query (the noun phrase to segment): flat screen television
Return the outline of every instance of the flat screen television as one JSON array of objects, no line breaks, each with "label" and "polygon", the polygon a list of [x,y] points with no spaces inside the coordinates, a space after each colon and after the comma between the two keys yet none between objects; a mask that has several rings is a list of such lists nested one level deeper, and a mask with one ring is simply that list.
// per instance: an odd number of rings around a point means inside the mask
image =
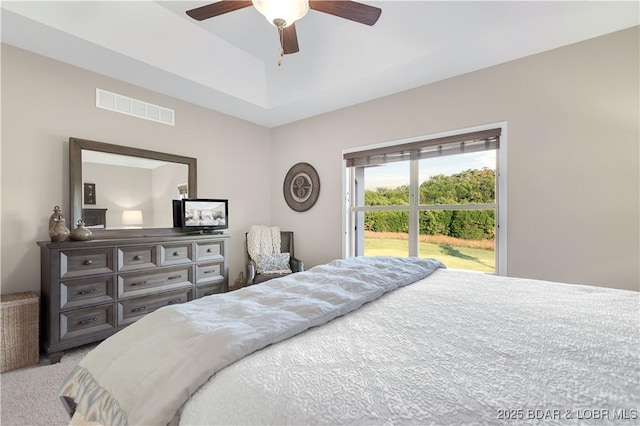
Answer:
[{"label": "flat screen television", "polygon": [[223,230],[228,229],[228,199],[209,199],[199,198],[197,199],[184,199],[180,200],[180,216],[181,218],[180,225],[184,231],[191,232],[203,232],[222,233]]}]

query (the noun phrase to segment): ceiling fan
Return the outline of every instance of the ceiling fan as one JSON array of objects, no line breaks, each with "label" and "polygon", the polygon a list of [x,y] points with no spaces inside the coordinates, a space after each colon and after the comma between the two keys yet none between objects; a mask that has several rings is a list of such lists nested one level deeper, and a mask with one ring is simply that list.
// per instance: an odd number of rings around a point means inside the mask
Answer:
[{"label": "ceiling fan", "polygon": [[252,5],[271,23],[278,29],[281,46],[281,55],[295,53],[299,51],[298,41],[295,26],[295,21],[303,17],[310,9],[336,16],[367,25],[371,26],[375,24],[380,16],[381,9],[354,1],[342,0],[331,1],[327,0],[253,0],[249,1],[233,0],[223,0],[187,11],[187,15],[196,20],[201,21],[230,12],[248,7]]}]

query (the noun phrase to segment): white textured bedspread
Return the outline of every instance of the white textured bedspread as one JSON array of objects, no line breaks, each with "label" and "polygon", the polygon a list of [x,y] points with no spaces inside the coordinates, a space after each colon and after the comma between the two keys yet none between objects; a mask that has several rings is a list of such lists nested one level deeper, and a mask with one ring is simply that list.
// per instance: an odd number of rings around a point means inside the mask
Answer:
[{"label": "white textured bedspread", "polygon": [[639,296],[636,292],[492,276],[483,274],[440,269],[424,280],[390,293],[350,314],[259,351],[222,370],[197,392],[183,409],[181,421],[183,425],[282,424],[366,425],[433,424],[439,425],[552,424],[640,424],[640,319]]},{"label": "white textured bedspread", "polygon": [[173,421],[181,406],[211,375],[247,355],[270,344],[284,340],[309,328],[323,324],[349,312],[393,290],[424,278],[442,265],[438,260],[380,257],[339,260],[279,279],[229,293],[207,297],[185,304],[161,308],[107,339],[85,357],[63,385],[59,395],[87,421],[108,425],[165,425]]}]

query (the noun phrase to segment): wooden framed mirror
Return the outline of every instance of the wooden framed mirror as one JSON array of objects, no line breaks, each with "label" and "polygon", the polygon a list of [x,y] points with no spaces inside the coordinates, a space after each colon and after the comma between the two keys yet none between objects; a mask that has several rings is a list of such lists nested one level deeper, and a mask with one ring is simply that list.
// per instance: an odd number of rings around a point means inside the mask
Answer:
[{"label": "wooden framed mirror", "polygon": [[71,137],[69,142],[70,214],[68,228],[73,229],[80,220],[86,221],[95,238],[115,238],[169,234],[181,231],[173,228],[173,218],[172,199],[197,198],[197,160],[194,158],[76,138]]}]

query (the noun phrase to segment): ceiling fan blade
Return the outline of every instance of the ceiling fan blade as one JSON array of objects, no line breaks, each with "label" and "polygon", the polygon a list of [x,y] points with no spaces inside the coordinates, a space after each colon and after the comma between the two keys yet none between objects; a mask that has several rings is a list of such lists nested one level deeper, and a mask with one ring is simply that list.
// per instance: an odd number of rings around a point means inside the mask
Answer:
[{"label": "ceiling fan blade", "polygon": [[337,0],[333,1],[325,0],[309,0],[309,6],[311,9],[333,15],[371,26],[376,23],[381,14],[381,10],[382,9],[353,1],[343,0]]},{"label": "ceiling fan blade", "polygon": [[226,0],[221,1],[186,11],[186,14],[192,18],[199,21],[205,20],[220,15],[247,7],[252,5],[252,1]]},{"label": "ceiling fan blade", "polygon": [[281,45],[285,54],[290,54],[299,52],[299,48],[295,24],[294,22],[293,24],[284,28],[279,30],[281,33],[280,35]]}]

